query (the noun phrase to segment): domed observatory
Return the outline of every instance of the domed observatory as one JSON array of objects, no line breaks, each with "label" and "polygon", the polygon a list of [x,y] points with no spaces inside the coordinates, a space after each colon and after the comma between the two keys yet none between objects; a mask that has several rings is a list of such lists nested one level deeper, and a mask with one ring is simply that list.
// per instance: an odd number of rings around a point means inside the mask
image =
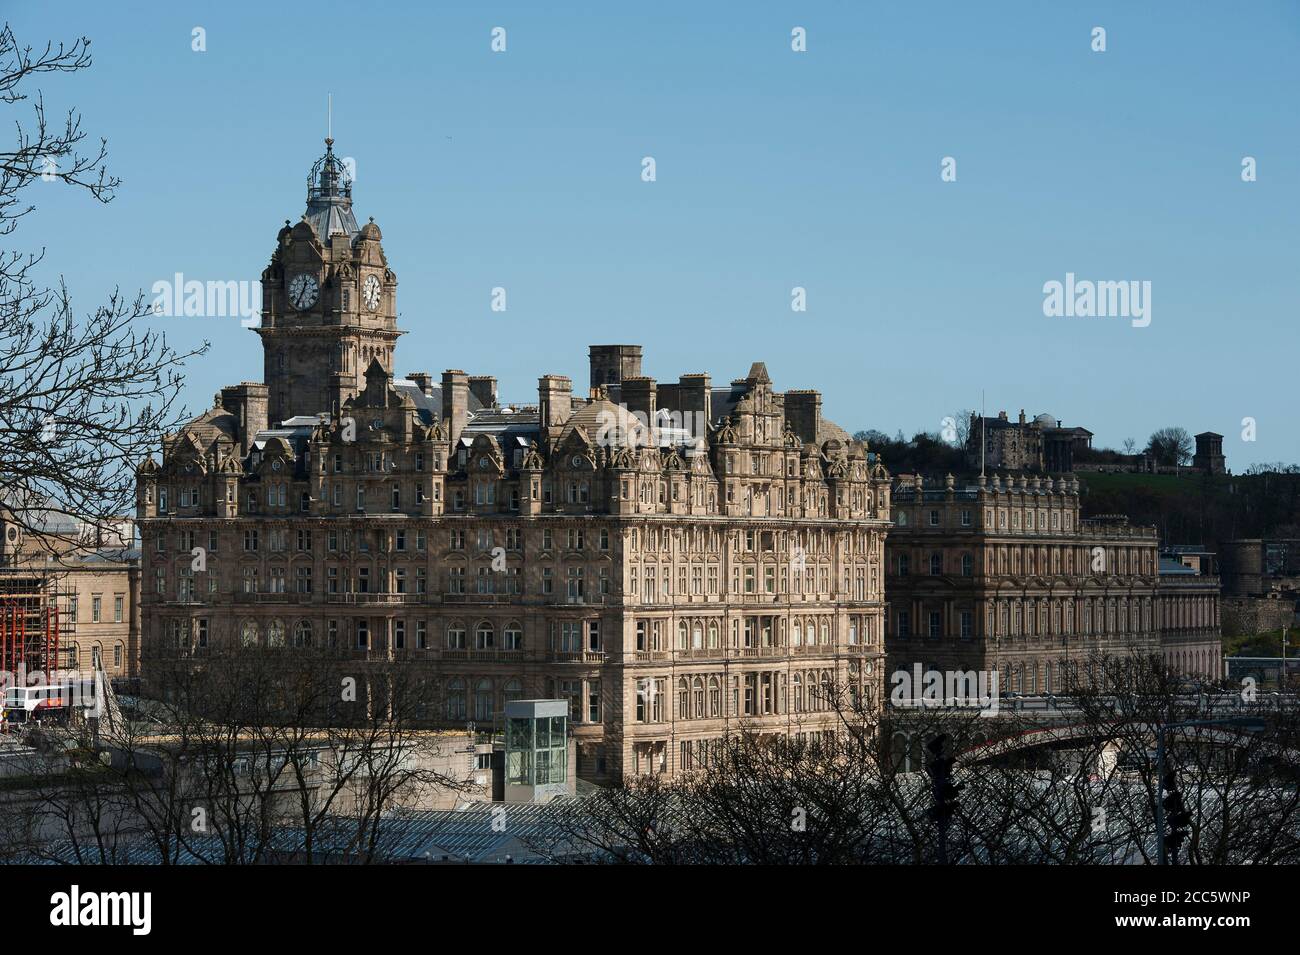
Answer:
[{"label": "domed observatory", "polygon": [[505,781],[504,801],[508,803],[543,803],[558,796],[573,793],[568,774],[568,700],[521,700],[506,702]]}]

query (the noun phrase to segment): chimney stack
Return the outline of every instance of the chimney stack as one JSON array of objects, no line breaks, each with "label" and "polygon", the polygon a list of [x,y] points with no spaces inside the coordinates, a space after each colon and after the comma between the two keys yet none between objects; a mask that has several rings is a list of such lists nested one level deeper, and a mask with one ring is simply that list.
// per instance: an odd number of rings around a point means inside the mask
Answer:
[{"label": "chimney stack", "polygon": [[572,383],[569,377],[561,375],[544,375],[539,378],[539,418],[542,434],[548,443],[558,436],[572,409]]},{"label": "chimney stack", "polygon": [[448,423],[450,441],[454,449],[468,421],[468,398],[469,388],[468,377],[462,370],[445,370],[442,375],[442,416]]},{"label": "chimney stack", "polygon": [[643,415],[647,424],[652,428],[656,426],[655,418],[657,395],[656,382],[654,378],[639,376],[622,379],[621,399],[628,411]]},{"label": "chimney stack", "polygon": [[816,444],[820,428],[821,402],[820,392],[813,390],[789,390],[784,394],[784,413],[787,426],[806,444]]},{"label": "chimney stack", "polygon": [[625,379],[642,376],[642,345],[591,345],[589,349],[590,375],[589,389],[596,389],[603,385],[608,387],[611,400],[618,402],[621,384]]},{"label": "chimney stack", "polygon": [[484,408],[495,408],[497,404],[497,379],[493,376],[470,376],[469,381],[469,390]]},{"label": "chimney stack", "polygon": [[706,373],[680,375],[678,386],[678,409],[682,414],[682,423],[695,438],[707,439],[709,425],[711,421],[711,376]]},{"label": "chimney stack", "polygon": [[410,372],[406,377],[418,387],[422,393],[428,396],[432,394],[432,379],[430,374],[426,372]]},{"label": "chimney stack", "polygon": [[247,455],[251,449],[256,434],[268,427],[268,386],[260,383],[244,382],[239,384],[222,388],[220,395],[221,407],[237,419],[238,440],[242,455]]}]

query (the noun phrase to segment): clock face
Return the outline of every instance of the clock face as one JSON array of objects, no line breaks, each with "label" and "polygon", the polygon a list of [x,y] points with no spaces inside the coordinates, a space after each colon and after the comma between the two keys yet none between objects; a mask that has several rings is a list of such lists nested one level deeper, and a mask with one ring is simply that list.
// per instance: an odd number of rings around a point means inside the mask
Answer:
[{"label": "clock face", "polygon": [[289,299],[294,308],[301,310],[308,308],[316,302],[319,292],[319,284],[314,275],[303,273],[294,277],[289,283]]},{"label": "clock face", "polygon": [[363,287],[363,296],[365,304],[369,310],[374,311],[378,309],[380,303],[381,293],[381,283],[377,276],[371,275],[366,280]]}]

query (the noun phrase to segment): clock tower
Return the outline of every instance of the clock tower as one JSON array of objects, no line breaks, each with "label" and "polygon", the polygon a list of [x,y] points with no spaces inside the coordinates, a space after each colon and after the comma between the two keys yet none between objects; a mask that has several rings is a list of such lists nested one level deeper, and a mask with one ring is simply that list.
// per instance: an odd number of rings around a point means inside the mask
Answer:
[{"label": "clock tower", "polygon": [[396,328],[396,276],[389,268],[374,218],[359,228],[352,209],[352,178],[343,162],[332,153],[333,139],[326,138],[326,154],[315,163],[308,179],[307,211],[296,225],[286,221],[278,236],[276,249],[262,277],[263,295],[262,322],[258,332],[263,342],[269,423],[273,426],[293,416],[338,412],[349,398],[364,390],[366,369],[376,360],[391,376],[395,343],[402,332]]}]

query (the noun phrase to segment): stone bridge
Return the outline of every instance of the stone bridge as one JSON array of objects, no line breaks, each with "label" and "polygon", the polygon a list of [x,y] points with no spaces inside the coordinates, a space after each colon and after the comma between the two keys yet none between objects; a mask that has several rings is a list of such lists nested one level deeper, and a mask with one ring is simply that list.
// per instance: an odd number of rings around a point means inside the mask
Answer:
[{"label": "stone bridge", "polygon": [[[1088,722],[1082,709],[1067,696],[1042,695],[1038,696],[1014,696],[1000,699],[997,706],[981,711],[969,707],[973,719],[961,725],[975,738],[966,740],[956,753],[959,764],[972,765],[1042,749],[1069,749],[1106,739],[1106,730]],[[1181,709],[1199,719],[1259,718],[1282,709],[1300,708],[1300,700],[1275,694],[1261,694],[1248,704],[1239,693],[1193,694],[1175,699]],[[924,770],[924,745],[938,729],[925,715],[926,706],[890,706],[894,751],[903,759],[905,772]],[[1172,731],[1167,738],[1194,734],[1197,741],[1228,745],[1241,739],[1241,732],[1228,727],[1201,727],[1196,730]],[[1151,750],[1155,748],[1158,724],[1127,724],[1123,733],[1131,737],[1136,728],[1148,739]],[[1119,753],[1118,743],[1112,739],[1106,749],[1110,766]]]}]

